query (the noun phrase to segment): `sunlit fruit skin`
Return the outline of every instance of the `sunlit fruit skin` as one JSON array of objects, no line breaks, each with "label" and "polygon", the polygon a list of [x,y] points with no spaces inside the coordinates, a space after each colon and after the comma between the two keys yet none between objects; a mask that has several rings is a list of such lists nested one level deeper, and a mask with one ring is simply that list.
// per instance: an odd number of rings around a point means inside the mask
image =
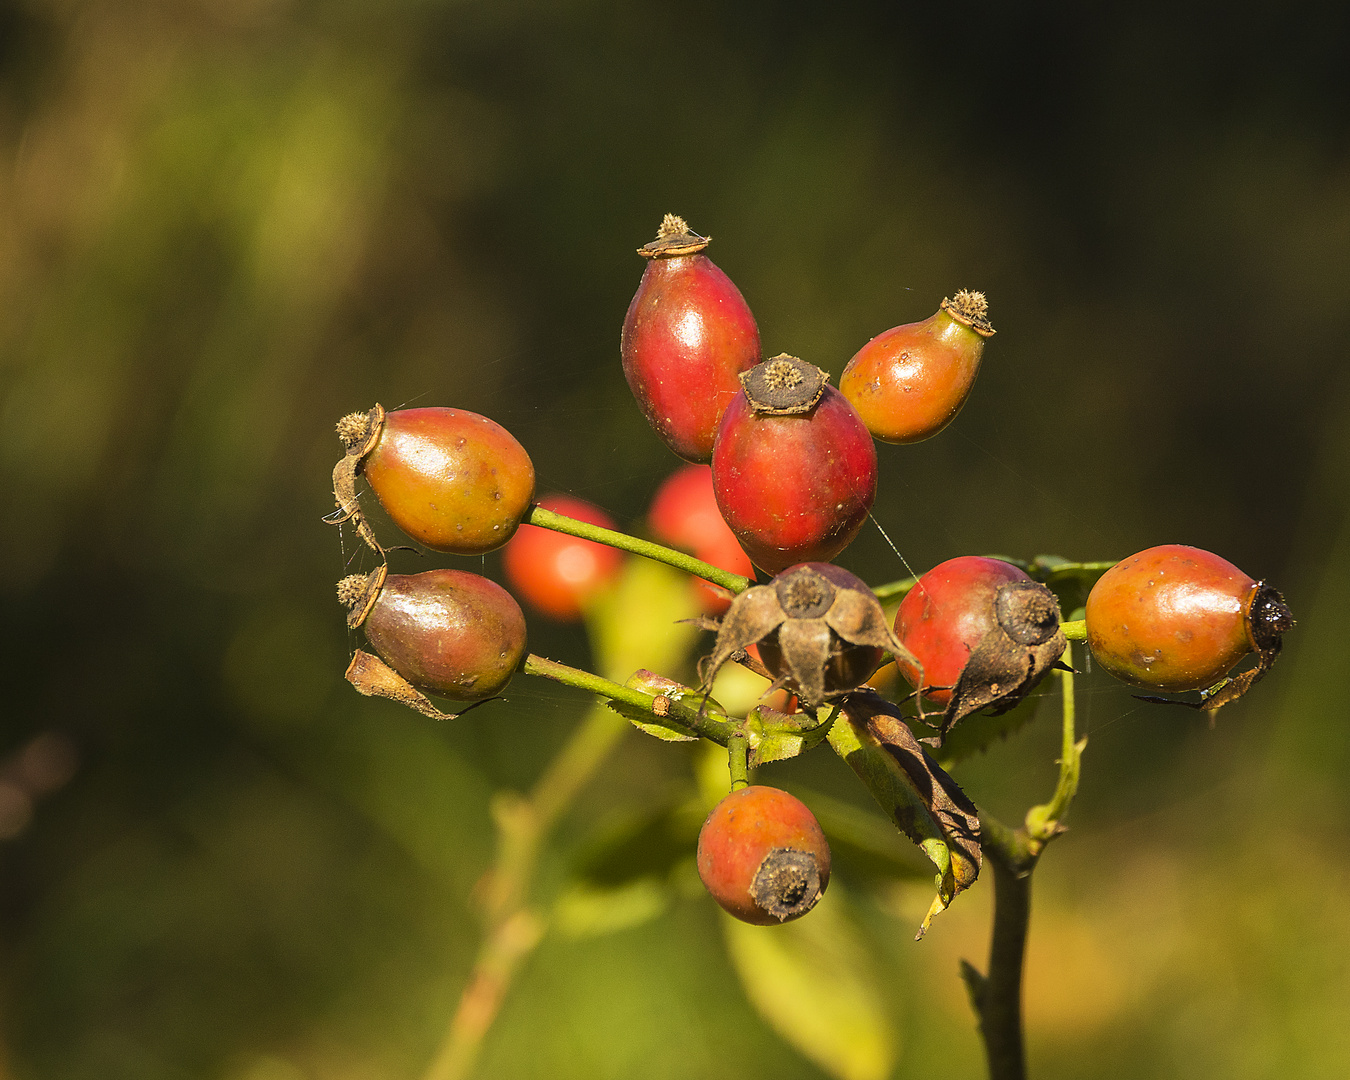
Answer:
[{"label": "sunlit fruit skin", "polygon": [[[945,561],[924,574],[902,600],[893,623],[896,636],[923,664],[923,696],[945,707],[951,700],[951,687],[956,684],[973,650],[998,621],[994,602],[998,589],[1006,583],[1031,581],[1021,569],[1001,560],[976,556],[964,556]],[[896,667],[911,686],[918,688],[919,674],[912,664],[900,659]]]},{"label": "sunlit fruit skin", "polygon": [[900,444],[922,441],[938,433],[954,419],[967,399],[978,374],[986,337],[994,332],[983,318],[983,297],[979,294],[957,293],[958,300],[979,295],[979,315],[974,318],[965,305],[952,307],[953,301],[945,301],[937,313],[924,320],[892,328],[873,338],[852,357],[839,380],[840,391],[846,396],[874,437],[885,442]]},{"label": "sunlit fruit skin", "polygon": [[[533,608],[558,621],[574,621],[580,618],[587,601],[615,577],[622,561],[622,553],[615,548],[541,527],[527,524],[521,527],[503,552],[503,570],[512,589]],[[539,507],[604,528],[616,529],[615,522],[603,510],[584,500],[562,495],[552,495],[538,500]]]},{"label": "sunlit fruit skin", "polygon": [[1248,613],[1258,583],[1226,560],[1211,552],[1183,545],[1162,545],[1137,553],[1108,570],[1093,587],[1086,604],[1087,639],[1094,658],[1109,673],[1132,686],[1170,693],[1204,689],[1213,685],[1254,648]]},{"label": "sunlit fruit skin", "polygon": [[371,645],[390,666],[417,688],[455,700],[472,701],[492,697],[504,688],[519,665],[526,649],[526,624],[520,607],[511,594],[491,580],[465,571],[440,569],[412,575],[388,575],[362,626]]},{"label": "sunlit fruit skin", "polygon": [[[758,925],[775,925],[797,918],[809,911],[824,892],[830,876],[830,851],[822,830],[811,811],[799,800],[782,790],[765,786],[747,786],[731,793],[716,806],[701,828],[697,848],[697,871],[706,888],[722,908],[741,921]],[[757,888],[756,878],[768,860],[771,867],[775,859],[806,871],[798,887],[776,898],[767,897],[761,883]]]},{"label": "sunlit fruit skin", "polygon": [[712,465],[715,496],[723,517],[753,563],[772,575],[801,562],[829,562],[851,542],[861,528],[876,497],[877,457],[873,439],[845,397],[828,385],[812,411],[797,415],[758,415],[743,392],[731,401],[720,424]]},{"label": "sunlit fruit skin", "polygon": [[691,242],[660,248],[661,240],[640,250],[649,259],[639,287],[630,304],[622,327],[621,352],[624,374],[644,416],[673,452],[690,462],[708,462],[721,414],[739,390],[738,373],[755,365],[760,359],[760,337],[752,312],[734,283],[699,249],[707,240],[689,235],[680,221],[677,226]]},{"label": "sunlit fruit skin", "polygon": [[466,555],[483,554],[506,544],[529,509],[534,498],[535,474],[531,459],[516,439],[502,426],[476,413],[454,408],[422,408],[387,412],[379,438],[360,465],[369,485],[395,524],[413,539],[434,550]]},{"label": "sunlit fruit skin", "polygon": [[[719,568],[749,578],[754,578],[754,568],[723,518],[716,502],[710,466],[688,463],[669,476],[657,490],[648,513],[648,523],[654,537],[662,543],[690,553],[701,560]],[[704,611],[710,615],[718,615],[726,611],[732,599],[732,593],[700,578],[692,578],[692,583]]]}]

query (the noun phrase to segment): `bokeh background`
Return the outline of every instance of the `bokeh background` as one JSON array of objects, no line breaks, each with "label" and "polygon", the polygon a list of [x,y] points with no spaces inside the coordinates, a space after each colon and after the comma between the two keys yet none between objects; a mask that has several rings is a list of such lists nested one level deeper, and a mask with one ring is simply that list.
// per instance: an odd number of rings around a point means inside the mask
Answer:
[{"label": "bokeh background", "polygon": [[[1084,679],[1085,777],[1071,825],[1039,869],[1026,992],[1032,1074],[1038,1077],[1342,1077],[1350,1073],[1350,727],[1344,702],[1350,592],[1350,8],[1330,3],[943,4],[566,0],[332,0],[1,0],[0,12],[0,657],[0,1077],[285,1080],[420,1076],[441,1038],[479,943],[472,889],[492,858],[491,792],[527,787],[585,709],[579,694],[518,677],[506,698],[444,725],[354,694],[340,678],[353,641],[331,591],[355,549],[324,524],[337,416],[372,403],[466,406],[506,424],[535,456],[542,490],[576,493],[637,527],[653,488],[678,464],[641,421],[617,364],[619,326],[642,267],[635,253],[668,210],[687,216],[755,309],[768,352],[793,351],[837,374],[870,335],[928,314],[957,287],[985,289],[997,331],[972,400],[948,432],[914,448],[883,447],[877,519],[916,570],[966,552],[1111,559],[1162,541],[1206,546],[1282,588],[1300,621],[1274,674],[1209,730],[1198,714],[1144,705],[1100,675]],[[649,916],[603,932],[551,933],[523,971],[483,1049],[482,1077],[823,1077],[746,1003],[709,900],[679,889]],[[919,945],[911,941],[926,883],[850,879],[838,891],[861,935],[896,1049],[894,1077],[979,1076],[981,1051],[955,965],[986,951],[989,883],[962,897]],[[541,904],[565,887],[570,851],[693,780],[693,755],[633,734],[563,823],[539,887]],[[975,799],[1013,818],[1053,787],[1057,729],[1045,717],[956,772]],[[867,794],[824,752],[762,778],[803,785],[870,812]],[[906,572],[871,528],[840,560],[873,582]],[[583,631],[530,618],[536,651],[586,664]],[[395,552],[396,570],[434,564]]]}]

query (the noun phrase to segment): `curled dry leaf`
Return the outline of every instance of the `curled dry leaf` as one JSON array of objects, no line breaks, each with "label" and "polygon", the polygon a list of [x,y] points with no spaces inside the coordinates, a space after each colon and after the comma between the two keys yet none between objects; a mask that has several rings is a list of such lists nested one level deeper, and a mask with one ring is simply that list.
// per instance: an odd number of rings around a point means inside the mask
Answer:
[{"label": "curled dry leaf", "polygon": [[921,938],[934,916],[944,910],[956,896],[976,882],[982,863],[978,810],[950,776],[929,755],[913,735],[897,707],[868,688],[849,694],[841,703],[841,715],[832,728],[831,741],[872,792],[899,829],[927,855],[937,868],[937,894],[916,936]]}]

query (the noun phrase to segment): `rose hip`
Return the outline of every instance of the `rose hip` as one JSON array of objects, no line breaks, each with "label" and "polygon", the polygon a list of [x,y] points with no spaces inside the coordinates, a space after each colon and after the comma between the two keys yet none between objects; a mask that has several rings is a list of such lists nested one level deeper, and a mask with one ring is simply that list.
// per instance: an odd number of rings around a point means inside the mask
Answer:
[{"label": "rose hip", "polygon": [[722,515],[753,562],[771,574],[800,562],[829,562],[853,540],[865,520],[876,495],[877,461],[873,439],[847,400],[826,382],[825,372],[796,358],[782,355],[757,366],[741,378],[745,388],[729,404],[719,429],[713,459],[714,491]]},{"label": "rose hip", "polygon": [[692,462],[709,461],[717,428],[722,412],[740,390],[737,375],[760,360],[760,338],[753,315],[736,286],[703,252],[710,240],[690,232],[682,219],[668,214],[660,226],[657,240],[638,250],[649,261],[626,315],[620,340],[623,370],[637,403],[656,432],[676,454]]},{"label": "rose hip", "polygon": [[995,333],[987,320],[987,303],[983,294],[964,290],[943,301],[937,313],[922,321],[891,328],[871,340],[851,359],[840,379],[840,388],[876,439],[892,443],[913,443],[937,434],[955,417],[964,404],[978,373],[985,340]]},{"label": "rose hip", "polygon": [[823,833],[812,812],[796,798],[776,788],[751,785],[732,792],[716,806],[701,828],[697,849],[697,869],[706,888],[723,909],[740,920],[757,925],[775,925],[798,918],[813,908],[827,887],[830,874],[830,851]]},{"label": "rose hip", "polygon": [[1250,652],[1257,651],[1262,675],[1279,652],[1282,635],[1295,624],[1278,591],[1253,579],[1217,554],[1184,545],[1162,545],[1137,553],[1110,568],[1093,587],[1086,604],[1087,639],[1095,659],[1109,673],[1133,686],[1171,693],[1210,688]]}]

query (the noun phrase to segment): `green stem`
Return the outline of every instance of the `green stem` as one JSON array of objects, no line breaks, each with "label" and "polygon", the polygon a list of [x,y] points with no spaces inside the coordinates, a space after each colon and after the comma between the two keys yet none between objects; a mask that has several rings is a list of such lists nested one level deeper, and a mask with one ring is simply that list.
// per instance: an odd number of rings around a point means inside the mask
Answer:
[{"label": "green stem", "polygon": [[1086,620],[1078,620],[1069,622],[1062,622],[1060,627],[1067,640],[1072,641],[1085,641],[1087,636],[1086,631]]},{"label": "green stem", "polygon": [[[1029,809],[1023,829],[1012,830],[989,814],[981,814],[982,849],[994,871],[995,907],[987,976],[980,973],[969,963],[962,961],[962,974],[979,1021],[991,1080],[1025,1080],[1026,1073],[1021,1014],[1021,991],[1026,938],[1029,927],[1032,873],[1047,843],[1064,830],[1061,823],[1077,791],[1085,739],[1076,739],[1076,714],[1073,671],[1058,672],[1062,698],[1062,728],[1059,778],[1050,802]],[[1072,667],[1072,645],[1063,658]]]},{"label": "green stem", "polygon": [[[1055,791],[1048,803],[1034,807],[1027,814],[1025,824],[1027,833],[1036,852],[1064,829],[1060,822],[1069,809],[1078,787],[1082,755],[1087,743],[1086,738],[1079,740],[1076,736],[1076,712],[1074,687],[1075,673],[1071,670],[1055,672],[1060,683],[1062,703],[1062,727],[1059,777]],[[1070,644],[1063,658],[1067,666],[1072,667],[1073,648]]]},{"label": "green stem", "polygon": [[657,696],[634,688],[625,686],[589,672],[530,653],[526,657],[520,669],[526,673],[547,678],[641,710],[660,720],[674,720],[690,732],[725,746],[729,738],[742,733],[742,727],[708,704],[704,705],[702,695],[696,693],[679,700],[663,697],[667,705],[658,712]]},{"label": "green stem", "polygon": [[527,523],[607,545],[667,564],[727,589],[733,593],[741,593],[752,584],[754,580],[724,570],[686,554],[659,544],[585,522],[551,511],[535,505],[525,519]]},{"label": "green stem", "polygon": [[730,779],[732,792],[749,785],[748,742],[745,734],[735,734],[730,737],[727,743]]}]

